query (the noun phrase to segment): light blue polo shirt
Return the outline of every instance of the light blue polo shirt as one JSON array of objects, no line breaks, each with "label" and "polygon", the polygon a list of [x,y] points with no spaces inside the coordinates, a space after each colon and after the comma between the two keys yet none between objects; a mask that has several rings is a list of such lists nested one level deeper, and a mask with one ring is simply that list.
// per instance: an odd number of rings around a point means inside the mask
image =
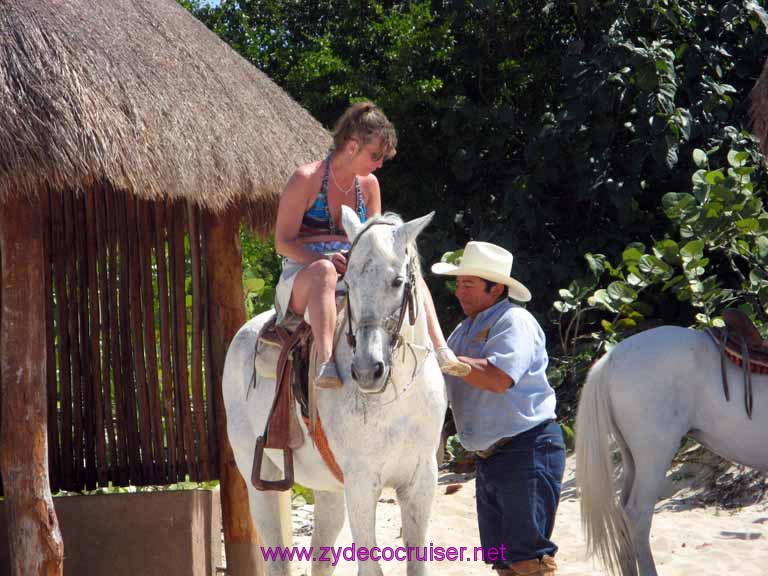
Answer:
[{"label": "light blue polo shirt", "polygon": [[555,419],[556,395],[545,376],[548,363],[545,336],[539,324],[527,310],[506,299],[479,313],[474,319],[466,318],[453,332],[446,342],[456,354],[476,358],[484,358],[511,377],[515,385],[500,394],[472,387],[461,378],[445,375],[447,390],[461,444],[467,451],[484,450],[502,438],[522,433],[549,419]]}]

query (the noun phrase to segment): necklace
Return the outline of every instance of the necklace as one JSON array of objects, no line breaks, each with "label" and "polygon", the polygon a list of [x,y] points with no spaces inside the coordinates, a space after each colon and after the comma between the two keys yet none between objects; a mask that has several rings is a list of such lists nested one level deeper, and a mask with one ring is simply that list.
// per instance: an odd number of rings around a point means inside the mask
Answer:
[{"label": "necklace", "polygon": [[353,179],[352,184],[346,189],[342,188],[339,184],[336,178],[333,170],[329,165],[329,170],[334,183],[339,190],[346,196],[347,196],[350,191],[354,188],[355,183],[355,179]]}]

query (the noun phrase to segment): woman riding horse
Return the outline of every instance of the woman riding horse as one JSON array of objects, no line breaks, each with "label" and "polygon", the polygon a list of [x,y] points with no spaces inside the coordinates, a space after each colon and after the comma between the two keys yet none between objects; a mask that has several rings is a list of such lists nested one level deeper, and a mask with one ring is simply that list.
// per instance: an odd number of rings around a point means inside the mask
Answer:
[{"label": "woman riding horse", "polygon": [[[326,158],[297,168],[285,187],[279,204],[275,236],[276,250],[283,258],[283,269],[276,290],[275,306],[279,323],[284,320],[288,311],[300,316],[307,312],[318,352],[319,368],[314,384],[320,388],[339,388],[341,383],[333,356],[333,334],[336,323],[335,293],[339,274],[345,273],[347,263],[345,254],[351,247],[340,223],[342,206],[347,205],[355,211],[362,222],[381,212],[380,186],[373,172],[396,154],[396,135],[393,127],[382,111],[369,101],[350,106],[335,124],[333,148]],[[433,303],[426,286],[422,281],[420,287],[424,294],[430,336],[443,372],[460,376],[467,375],[469,366],[459,361],[448,347],[439,325]]]}]

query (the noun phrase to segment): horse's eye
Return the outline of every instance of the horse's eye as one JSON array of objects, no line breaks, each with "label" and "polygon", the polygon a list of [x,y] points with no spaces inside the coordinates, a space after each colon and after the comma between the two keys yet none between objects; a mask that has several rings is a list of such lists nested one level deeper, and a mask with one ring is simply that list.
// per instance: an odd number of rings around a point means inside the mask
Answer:
[{"label": "horse's eye", "polygon": [[404,278],[401,276],[397,276],[392,282],[392,286],[396,288],[398,288],[402,286],[404,282]]}]

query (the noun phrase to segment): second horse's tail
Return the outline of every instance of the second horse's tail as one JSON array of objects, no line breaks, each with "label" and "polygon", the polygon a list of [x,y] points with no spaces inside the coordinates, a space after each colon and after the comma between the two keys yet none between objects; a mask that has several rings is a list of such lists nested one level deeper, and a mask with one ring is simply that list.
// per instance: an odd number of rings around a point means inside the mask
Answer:
[{"label": "second horse's tail", "polygon": [[610,435],[622,441],[612,419],[610,405],[609,374],[611,363],[610,352],[595,363],[590,370],[580,398],[575,428],[576,477],[580,490],[581,517],[589,554],[598,556],[610,573],[626,576],[637,576],[637,568],[630,530],[625,514],[615,495],[614,472],[610,447]]}]

